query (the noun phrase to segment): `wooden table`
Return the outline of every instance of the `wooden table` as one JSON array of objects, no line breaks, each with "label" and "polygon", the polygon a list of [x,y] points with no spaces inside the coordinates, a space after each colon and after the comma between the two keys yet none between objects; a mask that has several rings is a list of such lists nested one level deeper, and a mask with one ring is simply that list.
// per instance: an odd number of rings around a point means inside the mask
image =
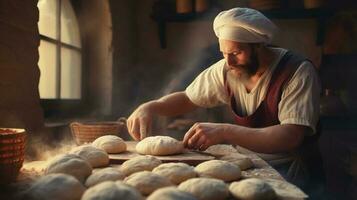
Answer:
[{"label": "wooden table", "polygon": [[[284,180],[284,178],[273,168],[266,162],[255,154],[246,154],[252,161],[255,166],[251,169],[246,170],[242,172],[243,177],[270,178],[280,180]],[[193,151],[188,151],[182,154],[167,156],[155,156],[163,162],[184,162],[194,166],[201,163],[205,161],[216,159],[214,156],[203,152]],[[127,141],[127,152],[119,154],[110,154],[109,156],[112,164],[120,164],[127,160],[135,157],[141,155],[136,152],[135,147],[138,142],[132,141]]]},{"label": "wooden table", "polygon": [[243,177],[248,178],[254,177],[257,178],[268,178],[280,180],[285,181],[285,180],[278,171],[277,171],[265,161],[261,158],[255,154],[244,154],[246,155],[251,159],[254,165],[254,167],[250,169],[243,171],[242,172]]},{"label": "wooden table", "polygon": [[[285,181],[283,177],[273,168],[269,164],[255,154],[253,153],[251,154],[245,154],[253,161],[254,167],[248,170],[242,171],[242,178],[248,178],[253,177],[265,179],[273,183],[277,186],[273,188],[279,193],[281,197],[289,197],[280,199],[290,199],[293,195],[294,199],[303,199],[307,196],[299,189]],[[34,180],[43,175],[44,174],[39,173],[35,173],[27,170],[22,169],[18,177],[16,182],[12,184],[6,185],[0,187],[0,199],[10,199],[8,200],[16,199],[16,194],[23,191],[28,188],[30,183]],[[135,146],[136,142],[127,142],[127,148],[129,152],[135,152]],[[118,164],[111,164],[111,166],[118,167]],[[206,159],[208,155],[200,155]],[[216,159],[214,156],[210,159]],[[294,193],[294,195],[290,194]]]}]

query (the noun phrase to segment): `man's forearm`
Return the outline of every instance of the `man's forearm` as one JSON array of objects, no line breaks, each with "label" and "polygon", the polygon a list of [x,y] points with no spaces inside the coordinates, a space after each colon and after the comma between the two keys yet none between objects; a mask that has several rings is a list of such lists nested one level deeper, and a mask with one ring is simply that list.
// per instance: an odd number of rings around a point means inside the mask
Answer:
[{"label": "man's forearm", "polygon": [[192,111],[197,108],[197,106],[191,102],[184,92],[177,92],[165,96],[157,100],[155,100],[145,103],[149,105],[149,109],[154,113],[159,115],[168,116],[174,116],[184,114],[188,112]]},{"label": "man's forearm", "polygon": [[256,152],[263,153],[275,153],[288,152],[293,150],[297,148],[301,143],[307,131],[311,131],[308,127],[297,125],[277,125],[264,128],[249,128],[235,125],[227,124],[224,133],[224,138],[227,143],[236,144]]}]

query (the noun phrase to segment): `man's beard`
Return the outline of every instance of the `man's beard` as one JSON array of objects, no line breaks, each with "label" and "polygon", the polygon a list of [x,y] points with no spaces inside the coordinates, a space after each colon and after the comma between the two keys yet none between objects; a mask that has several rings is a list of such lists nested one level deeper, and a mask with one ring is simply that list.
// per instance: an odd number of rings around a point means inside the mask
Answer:
[{"label": "man's beard", "polygon": [[237,65],[242,71],[242,75],[244,76],[250,77],[256,74],[257,71],[259,67],[259,61],[257,53],[255,47],[252,47],[252,52],[250,56],[249,62],[247,64],[243,64]]},{"label": "man's beard", "polygon": [[249,61],[248,63],[244,64],[237,65],[233,67],[233,72],[235,67],[241,71],[241,76],[244,77],[248,78],[256,74],[258,70],[259,66],[259,63],[258,54],[254,46],[252,46],[252,52],[250,56]]}]

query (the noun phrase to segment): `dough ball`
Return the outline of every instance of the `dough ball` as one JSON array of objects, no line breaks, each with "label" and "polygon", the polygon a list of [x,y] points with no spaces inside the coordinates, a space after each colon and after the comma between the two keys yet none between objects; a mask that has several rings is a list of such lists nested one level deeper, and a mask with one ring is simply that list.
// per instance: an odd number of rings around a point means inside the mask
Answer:
[{"label": "dough ball", "polygon": [[134,187],[140,191],[143,195],[148,195],[150,194],[157,189],[168,186],[171,186],[172,184],[168,178],[159,175],[148,171],[141,171],[143,172],[138,172],[133,174],[128,177],[127,176],[124,180],[125,183]]},{"label": "dough ball", "polygon": [[79,181],[83,183],[86,178],[91,174],[92,170],[92,168],[88,161],[87,161],[83,159],[79,156],[74,154],[61,154],[63,155],[59,155],[48,161],[48,164],[46,170],[46,174],[55,173],[62,173],[71,175],[78,179]]},{"label": "dough ball", "polygon": [[161,188],[153,192],[147,199],[148,200],[197,200],[194,196],[189,193],[182,191],[175,187],[164,187],[166,188]]},{"label": "dough ball", "polygon": [[220,179],[224,181],[229,181],[238,180],[241,176],[241,172],[240,167],[236,165],[227,161],[217,160],[209,160],[211,161],[207,161],[200,164],[195,167],[195,171],[199,174],[200,177],[208,177]]},{"label": "dough ball", "polygon": [[136,146],[136,151],[141,154],[148,155],[169,155],[182,153],[184,149],[183,144],[183,143],[171,137],[167,136],[150,136],[152,137],[147,137],[140,141]]},{"label": "dough ball", "polygon": [[120,199],[131,200],[143,200],[143,198],[141,194],[134,188],[130,186],[126,185],[121,182],[106,181],[98,184],[86,190],[86,191],[83,195],[81,200],[116,200]]},{"label": "dough ball", "polygon": [[258,200],[272,200],[277,198],[276,194],[272,187],[261,179],[255,178],[250,178],[248,179],[242,180],[238,182],[234,182],[229,186],[229,190],[234,197],[239,199]]},{"label": "dough ball", "polygon": [[102,136],[93,141],[92,145],[98,148],[102,149],[108,153],[120,153],[126,151],[127,147],[123,139],[117,136],[113,135],[104,135],[106,136]]},{"label": "dough ball", "polygon": [[133,173],[146,170],[146,171],[150,171],[161,164],[162,162],[158,159],[152,156],[138,156],[136,157],[126,161],[121,165],[120,170],[127,176],[131,175]]},{"label": "dough ball", "polygon": [[223,181],[211,178],[194,178],[186,181],[180,184],[178,187],[181,190],[190,193],[197,198],[201,200],[222,200],[228,197],[229,196],[229,192],[228,188],[224,182]]},{"label": "dough ball", "polygon": [[106,181],[110,181],[123,180],[125,177],[124,173],[117,169],[112,167],[108,167],[108,168],[101,169],[91,174],[87,179],[85,183],[86,188],[87,187],[90,187],[102,182]]},{"label": "dough ball", "polygon": [[109,157],[107,153],[103,150],[92,146],[90,145],[81,145],[83,146],[74,147],[76,148],[72,149],[70,153],[75,154],[81,157],[89,162],[93,168],[97,167],[101,167],[108,166],[109,164]]},{"label": "dough ball", "polygon": [[204,151],[208,153],[209,153],[217,157],[227,155],[234,153],[238,153],[237,149],[231,145],[225,144],[217,144],[209,147]]},{"label": "dough ball", "polygon": [[197,176],[197,174],[194,170],[194,167],[184,163],[164,163],[158,166],[159,167],[154,168],[152,172],[163,176],[169,178],[169,180],[173,183],[177,185],[184,181],[186,181],[188,179],[193,178]]},{"label": "dough ball", "polygon": [[232,154],[221,157],[220,160],[225,160],[230,162],[239,166],[241,170],[245,170],[253,167],[254,165],[251,159],[247,156],[243,154],[237,153],[233,154]]},{"label": "dough ball", "polygon": [[59,173],[54,174],[50,174],[37,179],[25,194],[25,199],[48,200],[46,199],[57,200],[64,200],[62,199],[71,200],[79,200],[84,192],[85,192],[85,188],[77,179],[72,176]]}]

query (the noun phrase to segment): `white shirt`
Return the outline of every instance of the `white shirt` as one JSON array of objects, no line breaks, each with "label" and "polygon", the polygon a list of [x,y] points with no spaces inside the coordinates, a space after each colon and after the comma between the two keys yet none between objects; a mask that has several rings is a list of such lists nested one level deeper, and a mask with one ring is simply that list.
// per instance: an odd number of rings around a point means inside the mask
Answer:
[{"label": "white shirt", "polygon": [[[299,67],[283,90],[282,96],[278,106],[279,111],[278,116],[280,124],[294,124],[307,126],[311,128],[315,134],[316,126],[319,116],[319,110],[320,86],[319,79],[313,65],[309,62],[305,60]],[[186,88],[185,92],[189,99],[195,104],[202,107],[212,107],[224,104],[230,105],[230,100],[224,87],[223,71],[225,63],[224,58],[205,70]],[[236,102],[236,107],[238,112],[241,116],[245,116],[253,114],[265,97],[272,74],[280,60],[287,51],[281,48],[271,48],[276,55],[276,60],[273,61],[271,66],[264,72],[255,86],[249,93],[247,91],[242,81],[228,71],[227,76],[227,81],[234,95]]]}]

